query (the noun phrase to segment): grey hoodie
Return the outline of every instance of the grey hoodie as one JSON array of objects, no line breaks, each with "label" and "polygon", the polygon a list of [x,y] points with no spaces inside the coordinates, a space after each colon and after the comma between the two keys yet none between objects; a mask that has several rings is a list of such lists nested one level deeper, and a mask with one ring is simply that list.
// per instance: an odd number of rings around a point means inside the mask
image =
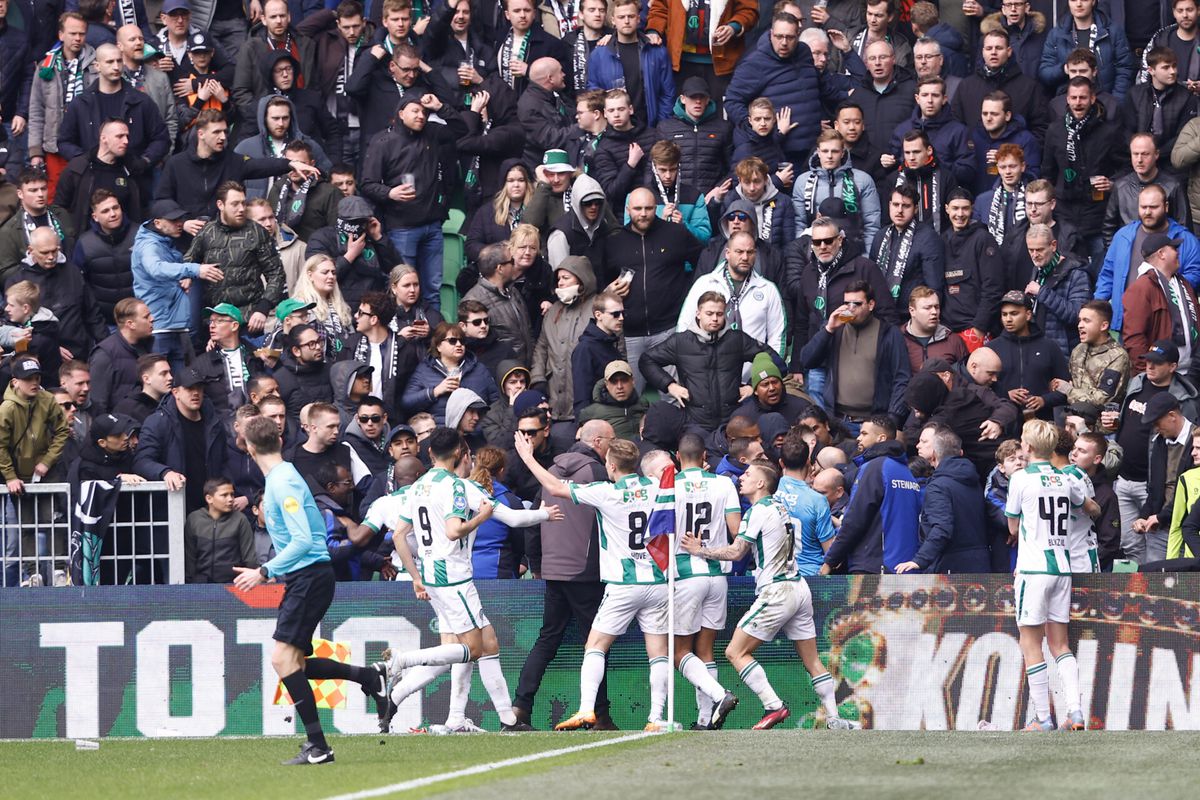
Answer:
[{"label": "grey hoodie", "polygon": [[[571,189],[571,208],[577,220],[590,239],[594,238],[609,212],[607,197],[598,182],[587,174],[582,174],[574,180]],[[570,255],[570,247],[565,234],[561,231],[555,230],[550,233],[547,243],[547,260],[551,267],[557,269],[563,259]],[[600,213],[594,223],[587,223],[582,212],[582,204],[585,200],[596,198],[604,200]]]},{"label": "grey hoodie", "polygon": [[[299,139],[305,142],[311,147],[316,166],[328,174],[333,165],[319,143],[299,128],[295,108],[291,100],[280,95],[265,95],[258,100],[257,117],[260,132],[238,143],[235,149],[236,153],[253,158],[281,157],[282,153],[272,152],[268,145],[269,134],[267,133],[266,116],[267,104],[277,97],[285,101],[291,110],[291,124],[284,138],[284,143]],[[269,179],[262,178],[245,180],[247,199],[267,196],[270,185]]]},{"label": "grey hoodie", "polygon": [[355,417],[357,410],[357,404],[350,402],[349,394],[354,378],[356,370],[365,365],[362,361],[350,360],[344,360],[331,364],[329,372],[334,398],[334,404],[338,407],[342,429],[346,429],[351,423],[357,424]]},{"label": "grey hoodie", "polygon": [[445,417],[446,427],[456,429],[467,409],[472,405],[477,403],[486,405],[485,401],[473,390],[460,387],[452,392],[447,400]]}]

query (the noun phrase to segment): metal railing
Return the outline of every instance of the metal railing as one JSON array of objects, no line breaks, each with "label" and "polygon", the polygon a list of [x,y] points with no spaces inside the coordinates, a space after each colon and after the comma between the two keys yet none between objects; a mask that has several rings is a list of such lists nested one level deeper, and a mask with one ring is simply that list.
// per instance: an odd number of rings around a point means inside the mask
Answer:
[{"label": "metal railing", "polygon": [[110,520],[101,533],[89,523],[89,509],[79,509],[81,500],[70,483],[25,483],[23,494],[13,495],[0,481],[0,586],[105,585],[183,583],[185,574],[183,534],[186,514],[184,492],[168,492],[165,483],[160,481],[134,485],[122,484],[115,498]]}]

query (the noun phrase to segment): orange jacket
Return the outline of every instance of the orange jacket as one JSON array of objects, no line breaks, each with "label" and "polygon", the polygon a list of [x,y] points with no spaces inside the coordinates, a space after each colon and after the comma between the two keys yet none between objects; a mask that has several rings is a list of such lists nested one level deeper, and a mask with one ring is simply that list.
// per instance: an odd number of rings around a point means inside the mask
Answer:
[{"label": "orange jacket", "polygon": [[[757,3],[752,0],[710,0],[709,38],[720,25],[737,23],[742,29],[727,45],[711,47],[714,72],[719,75],[727,75],[732,73],[745,48],[745,36],[757,23],[759,16]],[[647,17],[646,30],[660,33],[671,57],[673,70],[678,72],[681,60],[684,34],[686,27],[686,5],[684,0],[653,0]]]}]

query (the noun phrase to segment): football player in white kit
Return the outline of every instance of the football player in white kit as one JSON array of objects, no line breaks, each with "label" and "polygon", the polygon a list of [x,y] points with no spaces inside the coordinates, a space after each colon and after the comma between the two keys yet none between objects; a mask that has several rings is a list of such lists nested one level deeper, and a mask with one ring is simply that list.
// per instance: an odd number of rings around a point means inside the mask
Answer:
[{"label": "football player in white kit", "polygon": [[635,443],[617,438],[611,444],[604,463],[610,480],[581,485],[556,478],[536,461],[529,440],[517,433],[514,448],[547,494],[596,508],[599,532],[601,580],[605,583],[605,593],[588,635],[581,670],[581,698],[578,712],[558,724],[555,730],[579,730],[595,725],[595,697],[604,674],[606,654],[617,637],[636,619],[643,633],[650,667],[651,710],[646,730],[661,730],[670,669],[667,659],[667,595],[666,576],[645,548],[650,514],[655,509],[659,483],[637,474],[639,451]]},{"label": "football player in white kit", "polygon": [[1059,437],[1057,428],[1048,421],[1030,420],[1022,428],[1021,444],[1030,461],[1027,467],[1011,476],[1006,507],[1010,536],[1015,537],[1018,549],[1014,587],[1017,621],[1031,699],[1037,717],[1024,728],[1029,731],[1051,731],[1048,673],[1042,649],[1045,640],[1056,662],[1068,706],[1068,718],[1062,726],[1070,730],[1084,730],[1085,722],[1082,714],[1077,663],[1067,641],[1071,598],[1071,575],[1069,534],[1071,514],[1080,509],[1092,519],[1099,514],[1099,506],[1086,496],[1083,483],[1059,471],[1049,463]]},{"label": "football player in white kit", "polygon": [[778,469],[766,459],[752,461],[740,479],[740,492],[753,503],[743,518],[737,538],[732,545],[721,547],[704,547],[700,538],[690,531],[683,536],[680,546],[689,553],[707,559],[733,561],[744,557],[753,550],[758,567],[756,573],[756,600],[740,621],[726,650],[726,656],[747,685],[761,699],[766,713],[753,728],[759,730],[772,728],[790,716],[790,711],[772,688],[762,667],[752,656],[761,643],[772,641],[781,630],[792,641],[826,713],[828,728],[845,730],[857,727],[857,723],[841,719],[838,715],[833,678],[825,668],[818,654],[810,590],[799,570],[796,558],[796,534],[787,510],[774,496],[780,477]]},{"label": "football player in white kit", "polygon": [[[739,699],[719,683],[713,648],[718,633],[725,628],[727,613],[727,574],[732,565],[678,552],[674,590],[674,608],[675,666],[695,688],[698,717],[693,729],[720,729]],[[739,530],[741,519],[740,501],[733,480],[706,471],[706,449],[702,438],[689,432],[680,438],[677,453],[681,469],[675,476],[676,531],[694,531],[706,546],[728,546],[732,532]],[[642,458],[642,473],[657,481],[671,461],[668,453],[656,449]]]}]

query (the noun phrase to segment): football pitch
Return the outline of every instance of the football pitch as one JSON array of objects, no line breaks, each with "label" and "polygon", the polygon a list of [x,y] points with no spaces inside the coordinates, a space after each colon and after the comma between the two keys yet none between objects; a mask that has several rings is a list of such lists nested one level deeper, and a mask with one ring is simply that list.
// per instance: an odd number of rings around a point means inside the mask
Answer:
[{"label": "football pitch", "polygon": [[[976,800],[1048,796],[1194,798],[1200,781],[1200,732],[1101,732],[1041,734],[970,732],[844,732],[780,729],[772,731],[688,732],[642,736],[636,732],[449,736],[333,736],[337,763],[319,767],[284,768],[277,763],[297,752],[298,738],[167,740],[104,739],[99,750],[78,750],[71,740],[1,742],[0,754],[6,765],[2,796],[18,798],[43,796],[53,787],[79,787],[88,798],[277,798],[458,797],[479,798],[514,797],[550,800],[560,797],[624,800],[658,796],[703,800],[760,794],[766,797],[818,796],[823,791],[851,792],[848,797],[922,798],[969,795]],[[530,757],[508,767],[498,763]]]}]

